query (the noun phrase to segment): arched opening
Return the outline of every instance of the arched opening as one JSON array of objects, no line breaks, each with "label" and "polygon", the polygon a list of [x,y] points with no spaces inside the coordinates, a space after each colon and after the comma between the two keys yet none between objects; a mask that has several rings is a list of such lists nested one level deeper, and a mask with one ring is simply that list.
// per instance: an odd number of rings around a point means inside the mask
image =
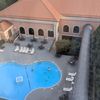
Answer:
[{"label": "arched opening", "polygon": [[34,30],[31,28],[29,28],[29,33],[30,35],[34,35]]},{"label": "arched opening", "polygon": [[22,27],[20,27],[20,32],[21,34],[25,34],[25,29]]},{"label": "arched opening", "polygon": [[69,26],[67,25],[66,24],[63,28],[63,32],[69,32]]},{"label": "arched opening", "polygon": [[48,37],[54,37],[54,31],[50,31],[49,29],[48,33]]},{"label": "arched opening", "polygon": [[41,29],[38,30],[38,35],[40,36],[44,36],[44,31]]},{"label": "arched opening", "polygon": [[77,26],[75,26],[73,30],[73,33],[79,33],[79,27]]}]

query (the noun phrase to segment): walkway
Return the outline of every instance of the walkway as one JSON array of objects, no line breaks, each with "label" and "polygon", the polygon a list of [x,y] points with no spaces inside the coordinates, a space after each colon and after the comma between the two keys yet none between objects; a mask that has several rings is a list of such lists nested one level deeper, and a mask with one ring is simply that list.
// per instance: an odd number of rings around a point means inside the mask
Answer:
[{"label": "walkway", "polygon": [[78,74],[76,84],[74,88],[74,90],[72,94],[71,100],[88,100],[88,74],[89,70],[88,72],[89,68],[89,49],[90,39],[90,35],[93,30],[91,25],[85,25],[83,29],[83,37],[81,47],[79,59],[79,65],[77,66],[79,66],[78,70]]}]

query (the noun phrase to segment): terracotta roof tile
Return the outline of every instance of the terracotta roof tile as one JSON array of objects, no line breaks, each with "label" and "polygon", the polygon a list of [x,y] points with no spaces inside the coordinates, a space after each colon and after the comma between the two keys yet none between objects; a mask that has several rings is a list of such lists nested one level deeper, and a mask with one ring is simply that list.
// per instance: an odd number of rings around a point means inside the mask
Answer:
[{"label": "terracotta roof tile", "polygon": [[[0,12],[0,16],[7,17],[21,18],[28,19],[46,20],[48,20],[57,21],[57,17],[59,19],[60,17],[65,16],[72,16],[89,17],[99,17],[100,19],[100,0],[19,0],[19,1],[15,3],[7,8],[1,11]],[[63,16],[60,16],[61,15]]]},{"label": "terracotta roof tile", "polygon": [[8,29],[8,28],[12,26],[12,23],[11,23],[7,21],[4,21],[4,20],[0,22],[0,31],[4,31]]},{"label": "terracotta roof tile", "polygon": [[100,19],[100,11],[99,13],[100,9],[100,0],[49,0],[50,3],[54,6],[56,10],[64,16],[72,16],[87,17],[91,17],[95,18],[99,17]]},{"label": "terracotta roof tile", "polygon": [[41,0],[20,0],[17,2],[5,9],[0,12],[0,16],[12,17],[19,18],[27,18],[31,19],[46,20],[51,20],[55,21],[56,20],[54,16],[52,14],[47,8]]}]

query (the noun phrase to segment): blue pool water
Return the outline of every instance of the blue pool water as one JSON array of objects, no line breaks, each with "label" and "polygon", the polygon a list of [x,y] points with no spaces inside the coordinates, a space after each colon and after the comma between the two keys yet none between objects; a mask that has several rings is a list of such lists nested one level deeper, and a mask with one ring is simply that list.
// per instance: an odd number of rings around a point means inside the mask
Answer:
[{"label": "blue pool water", "polygon": [[[24,100],[26,95],[33,90],[39,89],[42,88],[49,88],[55,85],[60,81],[61,77],[61,73],[57,66],[53,63],[49,61],[43,61],[35,63],[28,65],[23,65],[12,62],[4,63],[5,64],[0,64],[0,97],[5,98],[9,100]],[[23,82],[19,83],[16,83],[16,77],[19,77],[17,76],[22,76],[23,78]]]}]

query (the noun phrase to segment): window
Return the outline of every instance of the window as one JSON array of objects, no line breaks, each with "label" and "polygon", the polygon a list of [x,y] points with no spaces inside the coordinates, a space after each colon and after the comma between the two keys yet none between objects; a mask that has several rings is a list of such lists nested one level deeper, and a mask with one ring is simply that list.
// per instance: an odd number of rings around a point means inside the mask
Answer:
[{"label": "window", "polygon": [[25,34],[25,29],[22,27],[20,27],[20,32],[21,34]]},{"label": "window", "polygon": [[73,33],[79,33],[79,27],[77,26],[75,26],[73,30]]},{"label": "window", "polygon": [[44,31],[41,29],[38,30],[38,35],[40,36],[44,36]]},{"label": "window", "polygon": [[48,37],[54,37],[54,31],[48,31]]},{"label": "window", "polygon": [[69,26],[67,25],[66,24],[63,28],[63,32],[69,32]]},{"label": "window", "polygon": [[34,35],[34,30],[31,28],[29,28],[29,33],[30,35]]}]

